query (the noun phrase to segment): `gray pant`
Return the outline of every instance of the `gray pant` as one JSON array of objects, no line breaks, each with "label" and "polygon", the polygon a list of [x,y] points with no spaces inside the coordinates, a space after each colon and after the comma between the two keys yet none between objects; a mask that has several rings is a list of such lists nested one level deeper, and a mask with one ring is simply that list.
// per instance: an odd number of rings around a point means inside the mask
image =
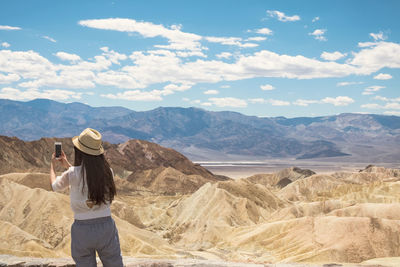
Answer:
[{"label": "gray pant", "polygon": [[119,242],[118,231],[112,218],[109,216],[99,218],[84,220],[75,220],[71,228],[71,255],[75,262],[77,267],[97,267],[96,258],[96,250],[104,267],[123,267],[123,265]]}]

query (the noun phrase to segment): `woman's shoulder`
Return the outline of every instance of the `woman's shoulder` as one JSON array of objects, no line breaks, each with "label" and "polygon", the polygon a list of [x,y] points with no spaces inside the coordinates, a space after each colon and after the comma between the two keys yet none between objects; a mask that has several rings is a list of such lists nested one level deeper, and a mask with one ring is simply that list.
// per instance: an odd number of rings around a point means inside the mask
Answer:
[{"label": "woman's shoulder", "polygon": [[69,172],[70,180],[75,178],[79,178],[81,175],[81,166],[71,166],[67,171]]},{"label": "woman's shoulder", "polygon": [[81,171],[81,167],[83,166],[73,166],[69,167],[68,171],[71,172],[78,172],[76,171],[80,172]]}]

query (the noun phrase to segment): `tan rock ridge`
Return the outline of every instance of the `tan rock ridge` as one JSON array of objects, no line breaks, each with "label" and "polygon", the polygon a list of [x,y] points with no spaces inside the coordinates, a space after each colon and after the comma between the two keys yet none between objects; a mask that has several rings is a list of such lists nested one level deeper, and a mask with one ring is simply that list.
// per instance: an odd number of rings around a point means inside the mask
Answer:
[{"label": "tan rock ridge", "polygon": [[246,179],[254,183],[258,183],[267,186],[277,187],[282,188],[291,183],[299,179],[305,178],[315,174],[315,172],[311,170],[298,168],[299,167],[291,167],[272,174],[257,174],[244,179]]},{"label": "tan rock ridge", "polygon": [[29,142],[25,142],[15,137],[0,136],[0,174],[15,172],[47,172],[50,165],[51,154],[54,152],[54,141],[61,141],[63,144],[63,149],[68,158],[72,158],[73,148],[72,141],[68,138],[42,138],[39,140]]},{"label": "tan rock ridge", "polygon": [[[105,156],[109,161],[116,175],[132,183],[128,185],[126,182],[119,180],[119,184],[124,184],[123,188],[125,192],[135,190],[145,190],[154,192],[158,194],[183,194],[192,193],[207,182],[215,182],[223,180],[228,180],[229,178],[212,174],[211,172],[197,164],[193,163],[183,155],[172,149],[165,148],[157,144],[141,140],[130,140],[122,144],[110,144],[104,141]],[[0,174],[16,172],[48,172],[50,162],[49,161],[54,150],[54,141],[60,141],[63,145],[63,149],[70,160],[73,164],[73,146],[70,138],[42,138],[36,141],[26,142],[13,137],[0,136]],[[31,179],[37,179],[29,176],[17,178],[24,179],[28,184]],[[45,183],[38,187],[45,188]],[[57,171],[63,171],[60,167]]]}]

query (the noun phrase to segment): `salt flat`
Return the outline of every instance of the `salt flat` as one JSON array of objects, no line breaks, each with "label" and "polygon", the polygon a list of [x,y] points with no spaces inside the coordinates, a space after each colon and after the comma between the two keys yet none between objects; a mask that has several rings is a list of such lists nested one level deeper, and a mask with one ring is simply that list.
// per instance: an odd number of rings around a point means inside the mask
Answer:
[{"label": "salt flat", "polygon": [[[310,169],[320,173],[331,173],[341,171],[347,171],[351,172],[360,170],[371,163],[369,162],[347,162],[340,159],[325,159],[318,160],[307,160],[285,159],[255,160],[243,161],[239,160],[227,161],[194,161],[207,169],[216,174],[223,175],[233,178],[242,178],[261,173],[270,173],[295,166],[305,169]],[[379,163],[379,165],[388,168],[396,168],[400,166],[396,163]]]}]

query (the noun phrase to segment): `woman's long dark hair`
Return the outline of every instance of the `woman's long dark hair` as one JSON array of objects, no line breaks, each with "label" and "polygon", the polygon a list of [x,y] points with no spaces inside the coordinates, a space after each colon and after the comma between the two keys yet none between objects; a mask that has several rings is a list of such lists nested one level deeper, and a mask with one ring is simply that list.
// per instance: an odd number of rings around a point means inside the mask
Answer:
[{"label": "woman's long dark hair", "polygon": [[103,154],[96,156],[87,154],[74,147],[75,153],[74,166],[82,166],[82,172],[83,182],[82,193],[85,185],[85,178],[86,178],[88,189],[88,199],[96,205],[100,205],[102,203],[106,204],[106,201],[112,202],[116,194],[116,190],[112,172],[108,163]]}]

